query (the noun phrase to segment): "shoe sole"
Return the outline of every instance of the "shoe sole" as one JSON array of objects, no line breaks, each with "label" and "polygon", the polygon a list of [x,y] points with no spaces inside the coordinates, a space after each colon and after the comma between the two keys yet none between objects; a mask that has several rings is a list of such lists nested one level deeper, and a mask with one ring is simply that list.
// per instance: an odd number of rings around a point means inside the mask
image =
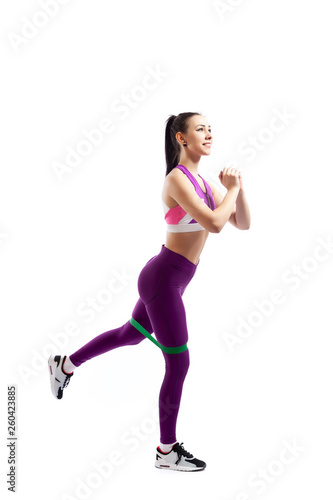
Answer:
[{"label": "shoe sole", "polygon": [[160,469],[167,470],[171,470],[185,472],[192,472],[201,471],[205,470],[205,467],[190,467],[186,468],[183,466],[179,467],[178,465],[169,463],[164,460],[157,460],[159,461],[155,461],[155,467]]}]

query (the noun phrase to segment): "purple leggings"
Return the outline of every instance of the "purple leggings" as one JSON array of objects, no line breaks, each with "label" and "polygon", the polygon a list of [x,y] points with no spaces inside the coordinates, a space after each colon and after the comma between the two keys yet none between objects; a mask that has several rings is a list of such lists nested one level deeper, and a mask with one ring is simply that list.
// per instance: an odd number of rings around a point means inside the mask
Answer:
[{"label": "purple leggings", "polygon": [[[194,275],[198,264],[196,265],[183,256],[167,248],[163,244],[160,253],[151,258],[139,274],[138,283],[139,298],[132,313],[132,317],[150,334],[154,332],[157,340],[163,347],[177,347],[186,344],[188,340],[188,335],[185,310],[182,297],[186,287]],[[165,360],[165,374],[160,391],[159,400],[160,442],[165,444],[176,442],[176,424],[184,381],[190,364],[189,353],[187,348],[184,352],[170,354],[161,350]],[[75,366],[80,366],[83,362],[117,347],[137,344],[147,338],[128,321],[124,325],[99,335],[71,355],[70,359]]]}]

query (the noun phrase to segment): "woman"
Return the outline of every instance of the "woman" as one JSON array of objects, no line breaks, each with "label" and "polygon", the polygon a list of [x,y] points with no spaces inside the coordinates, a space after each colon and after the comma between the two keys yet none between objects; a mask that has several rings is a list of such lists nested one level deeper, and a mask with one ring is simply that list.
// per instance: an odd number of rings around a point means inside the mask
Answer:
[{"label": "woman", "polygon": [[[52,392],[56,398],[61,399],[75,369],[91,358],[121,346],[138,344],[147,337],[161,348],[165,361],[165,374],[159,397],[160,443],[156,450],[156,468],[183,471],[199,471],[205,469],[206,464],[189,453],[176,439],[176,424],[184,381],[189,367],[188,333],[182,295],[195,273],[209,232],[219,233],[228,221],[240,229],[248,229],[250,225],[250,214],[243,188],[241,173],[234,168],[224,168],[219,175],[219,180],[228,191],[223,199],[221,193],[202,178],[198,172],[200,157],[210,155],[212,143],[211,129],[205,117],[198,113],[182,113],[177,116],[171,115],[167,121],[165,135],[165,149],[167,169],[162,194],[162,198],[167,226],[166,242],[162,245],[160,253],[150,259],[140,273],[138,279],[139,298],[133,310],[131,319],[120,327],[101,334],[69,356],[54,355],[49,357],[49,364]],[[150,335],[154,332],[157,340]]]}]

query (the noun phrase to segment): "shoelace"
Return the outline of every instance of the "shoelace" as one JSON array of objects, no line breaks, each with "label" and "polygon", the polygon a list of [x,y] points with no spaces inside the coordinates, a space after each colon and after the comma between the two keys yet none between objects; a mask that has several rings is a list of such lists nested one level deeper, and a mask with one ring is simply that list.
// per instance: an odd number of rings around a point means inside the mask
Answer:
[{"label": "shoelace", "polygon": [[193,455],[184,449],[183,445],[183,441],[181,444],[177,443],[174,447],[174,451],[176,451],[178,455],[178,458],[176,462],[176,465],[178,465],[179,461],[180,461],[182,456],[184,456],[187,458],[193,458]]},{"label": "shoelace", "polygon": [[62,390],[63,389],[68,386],[71,376],[70,374],[70,376],[66,376],[66,377],[62,386]]}]

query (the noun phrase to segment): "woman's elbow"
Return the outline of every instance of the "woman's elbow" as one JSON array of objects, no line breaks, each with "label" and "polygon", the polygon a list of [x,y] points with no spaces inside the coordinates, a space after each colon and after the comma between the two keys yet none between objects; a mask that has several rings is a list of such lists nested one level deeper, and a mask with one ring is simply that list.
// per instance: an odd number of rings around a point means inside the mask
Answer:
[{"label": "woman's elbow", "polygon": [[242,227],[238,226],[237,227],[237,228],[244,231],[245,230],[249,230],[250,229],[250,225],[246,226],[240,226]]},{"label": "woman's elbow", "polygon": [[224,224],[222,225],[215,222],[212,222],[210,226],[209,232],[210,231],[212,233],[220,233],[222,230],[224,226]]},{"label": "woman's elbow", "polygon": [[251,225],[250,221],[246,224],[245,224],[241,227],[239,227],[239,229],[244,230],[248,230],[250,229],[250,225]]}]

